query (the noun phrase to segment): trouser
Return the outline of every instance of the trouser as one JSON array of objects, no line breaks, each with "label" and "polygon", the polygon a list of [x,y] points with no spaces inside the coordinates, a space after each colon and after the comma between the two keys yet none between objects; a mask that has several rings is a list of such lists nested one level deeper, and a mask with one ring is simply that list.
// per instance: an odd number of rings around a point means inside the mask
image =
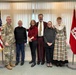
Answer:
[{"label": "trouser", "polygon": [[53,63],[53,55],[54,45],[50,46],[52,47],[46,46],[48,47],[45,47],[46,58],[46,62],[49,63]]},{"label": "trouser", "polygon": [[25,49],[24,51],[25,46],[24,43],[18,44],[17,42],[16,47],[16,62],[19,62],[20,60],[20,53],[21,55],[21,62],[24,62],[25,56]]},{"label": "trouser", "polygon": [[45,54],[44,45],[44,41],[43,37],[38,37],[38,44],[37,49],[37,53],[38,57],[37,55],[37,61],[41,62],[45,62]]},{"label": "trouser", "polygon": [[35,63],[36,63],[36,51],[37,45],[37,41],[31,41],[33,42],[29,42],[29,44],[31,52],[32,62]]},{"label": "trouser", "polygon": [[5,51],[4,49],[5,61],[5,65],[9,65],[11,63],[12,64],[13,63],[14,51],[14,44],[10,45],[12,46],[6,46],[4,47]]}]

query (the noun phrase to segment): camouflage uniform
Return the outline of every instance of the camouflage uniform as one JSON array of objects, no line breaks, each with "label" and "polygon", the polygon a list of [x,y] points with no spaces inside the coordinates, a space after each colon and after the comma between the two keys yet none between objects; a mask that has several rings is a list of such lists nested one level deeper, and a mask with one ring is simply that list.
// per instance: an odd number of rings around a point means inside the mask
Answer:
[{"label": "camouflage uniform", "polygon": [[13,58],[14,54],[14,49],[15,51],[14,46],[14,44],[15,42],[13,29],[12,25],[8,25],[6,24],[2,26],[2,38],[4,43],[6,42],[10,45],[9,46],[5,46],[4,44],[4,50],[5,58],[5,65],[10,65],[8,64],[12,63]]}]

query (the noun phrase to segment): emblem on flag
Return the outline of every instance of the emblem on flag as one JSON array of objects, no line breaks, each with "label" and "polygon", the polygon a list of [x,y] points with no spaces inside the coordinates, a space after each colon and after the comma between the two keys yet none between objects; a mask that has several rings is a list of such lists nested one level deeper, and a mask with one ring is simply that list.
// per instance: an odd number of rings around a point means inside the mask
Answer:
[{"label": "emblem on flag", "polygon": [[76,27],[74,27],[71,31],[72,36],[75,38],[76,41]]},{"label": "emblem on flag", "polygon": [[73,17],[71,29],[70,36],[70,41],[69,41],[71,49],[74,55],[75,53],[76,55],[76,13],[75,8],[73,12]]}]

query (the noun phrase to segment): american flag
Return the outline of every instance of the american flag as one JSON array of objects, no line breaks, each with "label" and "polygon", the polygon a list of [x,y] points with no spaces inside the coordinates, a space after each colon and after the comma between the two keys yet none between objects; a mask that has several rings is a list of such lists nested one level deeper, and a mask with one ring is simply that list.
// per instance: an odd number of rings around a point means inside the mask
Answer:
[{"label": "american flag", "polygon": [[3,44],[1,36],[1,31],[2,21],[0,17],[0,51],[4,50],[3,49]]}]

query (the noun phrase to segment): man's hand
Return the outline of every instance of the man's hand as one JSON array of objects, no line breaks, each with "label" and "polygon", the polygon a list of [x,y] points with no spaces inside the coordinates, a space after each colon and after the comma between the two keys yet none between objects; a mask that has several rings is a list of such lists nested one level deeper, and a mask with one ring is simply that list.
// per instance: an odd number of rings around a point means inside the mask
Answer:
[{"label": "man's hand", "polygon": [[24,43],[25,47],[27,43]]},{"label": "man's hand", "polygon": [[5,46],[9,46],[10,45],[6,42],[5,41]]}]

